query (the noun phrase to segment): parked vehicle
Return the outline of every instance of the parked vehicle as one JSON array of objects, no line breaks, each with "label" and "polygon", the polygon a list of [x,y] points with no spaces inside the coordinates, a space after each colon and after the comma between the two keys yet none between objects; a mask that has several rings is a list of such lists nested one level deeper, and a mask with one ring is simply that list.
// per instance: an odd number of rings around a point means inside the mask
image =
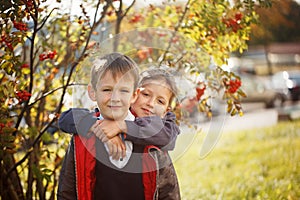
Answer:
[{"label": "parked vehicle", "polygon": [[295,101],[300,100],[300,71],[282,71],[274,74],[272,78],[272,81],[275,87],[279,89],[286,88],[287,88],[290,94],[290,97],[292,101]]},{"label": "parked vehicle", "polygon": [[271,77],[263,77],[252,75],[244,74],[240,76],[242,81],[242,89],[244,90],[247,95],[247,97],[242,99],[242,102],[263,102],[267,108],[280,107],[282,107],[285,101],[289,98],[287,89],[282,89],[274,88],[274,87],[272,83]]}]

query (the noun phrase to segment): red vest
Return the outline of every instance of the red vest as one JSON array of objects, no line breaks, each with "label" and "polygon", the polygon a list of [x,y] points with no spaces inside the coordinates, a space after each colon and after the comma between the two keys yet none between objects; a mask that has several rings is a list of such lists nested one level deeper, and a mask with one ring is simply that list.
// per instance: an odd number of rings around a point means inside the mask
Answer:
[{"label": "red vest", "polygon": [[[93,200],[93,192],[96,180],[95,174],[96,160],[96,149],[95,145],[96,137],[93,135],[89,138],[80,137],[79,135],[74,135],[74,141],[75,167],[77,194],[78,200]],[[155,158],[152,157],[150,153],[149,154],[150,149],[154,149],[158,150],[160,149],[152,145],[145,147],[143,157],[142,155],[143,171],[142,175],[144,190],[145,200],[153,200],[154,196],[157,192],[157,166]]]}]

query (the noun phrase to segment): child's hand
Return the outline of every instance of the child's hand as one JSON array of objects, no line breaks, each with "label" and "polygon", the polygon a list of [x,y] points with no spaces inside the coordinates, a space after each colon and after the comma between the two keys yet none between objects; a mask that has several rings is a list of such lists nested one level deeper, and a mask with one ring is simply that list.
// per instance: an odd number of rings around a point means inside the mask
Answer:
[{"label": "child's hand", "polygon": [[89,132],[91,132],[95,134],[97,138],[103,142],[106,142],[110,139],[106,137],[106,136],[102,131],[100,127],[100,125],[101,121],[99,120],[95,122],[94,125],[90,128]]},{"label": "child's hand", "polygon": [[100,125],[102,122],[101,120],[97,120],[94,124],[90,129],[89,132],[91,132],[95,134],[97,138],[103,142],[104,143],[108,141],[108,140],[112,138],[113,137],[108,138],[104,132],[102,130],[100,126]]},{"label": "child's hand", "polygon": [[118,160],[121,158],[124,158],[126,155],[126,147],[124,143],[120,137],[119,136],[115,136],[107,141],[106,144],[108,148],[109,152],[109,155],[112,156],[113,159]]},{"label": "child's hand", "polygon": [[120,133],[125,132],[127,131],[127,127],[125,122],[123,121],[102,120],[98,120],[91,128],[92,130],[95,134],[102,142],[106,142],[110,139],[111,139]]}]

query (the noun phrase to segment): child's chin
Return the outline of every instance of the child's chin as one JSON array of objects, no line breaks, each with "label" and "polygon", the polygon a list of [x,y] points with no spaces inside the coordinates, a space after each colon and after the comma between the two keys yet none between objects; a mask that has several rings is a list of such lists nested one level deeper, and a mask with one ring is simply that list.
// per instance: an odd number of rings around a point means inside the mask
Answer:
[{"label": "child's chin", "polygon": [[112,120],[125,120],[123,119],[127,116],[123,113],[113,113],[109,116],[108,117]]}]

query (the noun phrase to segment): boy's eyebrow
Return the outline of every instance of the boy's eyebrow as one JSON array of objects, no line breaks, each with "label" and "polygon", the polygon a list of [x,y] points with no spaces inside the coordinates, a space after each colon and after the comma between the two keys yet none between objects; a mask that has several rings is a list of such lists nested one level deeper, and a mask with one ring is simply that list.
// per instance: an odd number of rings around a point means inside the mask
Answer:
[{"label": "boy's eyebrow", "polygon": [[131,88],[133,86],[124,85],[120,86],[118,84],[115,86],[119,86],[120,88]]},{"label": "boy's eyebrow", "polygon": [[110,84],[107,84],[103,83],[105,84],[100,84],[100,87],[110,87],[114,88],[114,86]]},{"label": "boy's eyebrow", "polygon": [[121,89],[128,89],[129,90],[133,87],[127,86],[122,86],[124,85],[121,86],[108,84],[104,83],[103,85],[102,83],[100,87],[102,88],[106,87],[106,88]]}]

